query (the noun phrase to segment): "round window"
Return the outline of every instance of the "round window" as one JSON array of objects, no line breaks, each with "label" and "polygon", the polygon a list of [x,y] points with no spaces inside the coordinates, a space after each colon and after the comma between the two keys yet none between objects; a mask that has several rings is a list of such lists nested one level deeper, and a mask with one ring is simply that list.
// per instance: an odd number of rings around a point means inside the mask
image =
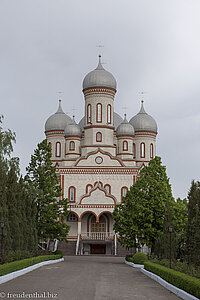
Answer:
[{"label": "round window", "polygon": [[97,164],[101,164],[103,162],[103,158],[99,156],[97,157],[96,157],[95,161]]}]

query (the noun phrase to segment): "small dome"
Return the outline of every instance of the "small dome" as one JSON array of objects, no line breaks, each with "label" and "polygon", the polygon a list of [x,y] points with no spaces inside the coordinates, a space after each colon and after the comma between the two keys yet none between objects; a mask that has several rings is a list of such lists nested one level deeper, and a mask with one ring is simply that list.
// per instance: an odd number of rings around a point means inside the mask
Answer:
[{"label": "small dome", "polygon": [[143,105],[143,100],[142,103],[141,108],[138,114],[131,118],[130,123],[133,127],[134,127],[135,131],[153,131],[153,132],[157,133],[157,126],[156,122],[153,117],[152,117],[145,112]]},{"label": "small dome", "polygon": [[122,123],[117,127],[116,134],[118,136],[122,135],[125,136],[129,135],[133,136],[134,134],[134,129],[132,125],[128,122],[126,118],[126,114],[125,113],[125,117]]},{"label": "small dome", "polygon": [[79,125],[77,124],[76,123],[74,119],[74,116],[73,119],[70,124],[67,125],[65,129],[65,136],[81,136],[81,129]]},{"label": "small dome", "polygon": [[[115,130],[118,126],[123,120],[122,118],[118,113],[114,112],[114,124]],[[84,129],[85,123],[85,117],[84,117],[80,120],[79,125],[82,131]]]},{"label": "small dome", "polygon": [[86,75],[83,81],[83,90],[87,88],[96,87],[105,87],[112,88],[116,90],[117,83],[113,75],[109,72],[104,69],[101,63],[101,55],[99,55],[99,63],[96,69],[92,71]]},{"label": "small dome", "polygon": [[45,125],[45,131],[58,130],[64,130],[67,124],[71,123],[72,121],[70,117],[63,112],[61,105],[61,100],[59,100],[59,106],[57,112],[49,117],[46,122]]}]

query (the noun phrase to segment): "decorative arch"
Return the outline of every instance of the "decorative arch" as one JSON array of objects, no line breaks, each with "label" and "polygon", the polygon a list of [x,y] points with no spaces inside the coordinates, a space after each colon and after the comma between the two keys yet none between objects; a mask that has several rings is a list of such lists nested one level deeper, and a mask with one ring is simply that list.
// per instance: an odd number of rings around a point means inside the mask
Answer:
[{"label": "decorative arch", "polygon": [[97,103],[96,108],[96,121],[97,123],[101,123],[102,121],[102,104],[101,103]]},{"label": "decorative arch", "polygon": [[140,156],[141,158],[145,158],[145,144],[143,141],[140,145]]},{"label": "decorative arch", "polygon": [[109,184],[105,184],[104,187],[106,189],[107,193],[111,194],[111,186]]},{"label": "decorative arch", "polygon": [[153,143],[151,143],[150,146],[150,158],[153,159],[154,151],[153,147]]},{"label": "decorative arch", "polygon": [[87,195],[92,188],[93,188],[92,184],[87,184],[86,187],[86,193]]},{"label": "decorative arch", "polygon": [[79,221],[80,220],[81,221],[83,216],[88,213],[89,213],[93,214],[96,218],[97,223],[98,222],[98,218],[96,214],[95,213],[95,212],[88,210],[84,212],[80,215]]},{"label": "decorative arch", "polygon": [[61,143],[60,142],[56,142],[56,150],[55,148],[56,152],[55,154],[57,154],[54,156],[59,157],[61,156]]},{"label": "decorative arch", "polygon": [[75,202],[76,200],[76,188],[74,186],[70,186],[68,190],[68,201],[71,202]]},{"label": "decorative arch", "polygon": [[[70,209],[69,214],[72,213],[76,215],[78,222],[80,221],[80,217],[75,211],[71,210]],[[69,216],[68,214],[67,218]]]},{"label": "decorative arch", "polygon": [[69,150],[71,151],[75,150],[75,142],[74,141],[70,141]]},{"label": "decorative arch", "polygon": [[128,142],[127,141],[123,141],[123,151],[128,151]]}]

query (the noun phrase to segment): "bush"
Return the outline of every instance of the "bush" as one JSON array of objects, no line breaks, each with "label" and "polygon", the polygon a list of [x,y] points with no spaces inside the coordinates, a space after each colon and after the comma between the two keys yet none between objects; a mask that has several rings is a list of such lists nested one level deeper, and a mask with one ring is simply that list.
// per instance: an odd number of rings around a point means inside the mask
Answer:
[{"label": "bush", "polygon": [[5,262],[5,263],[14,261],[24,259],[29,258],[33,256],[29,251],[25,250],[18,250],[14,251],[12,250],[8,252],[5,256],[3,262]]},{"label": "bush", "polygon": [[57,254],[59,255],[50,255],[34,257],[21,260],[15,261],[1,265],[0,266],[0,276],[2,276],[10,273],[16,271],[20,270],[35,264],[39,263],[43,261],[53,260],[61,258],[61,255]]},{"label": "bush", "polygon": [[144,264],[145,261],[149,259],[148,258],[146,254],[142,253],[137,253],[133,255],[133,263],[138,264]]},{"label": "bush", "polygon": [[149,271],[156,274],[168,282],[177,287],[197,297],[198,298],[200,298],[200,280],[196,278],[190,276],[183,273],[178,272],[160,265],[156,264],[152,262],[146,261],[144,264],[144,268]]},{"label": "bush", "polygon": [[58,255],[62,255],[60,256],[63,257],[63,251],[59,249],[57,250],[52,254]]},{"label": "bush", "polygon": [[126,255],[125,260],[129,262],[133,262],[133,256],[131,255]]}]

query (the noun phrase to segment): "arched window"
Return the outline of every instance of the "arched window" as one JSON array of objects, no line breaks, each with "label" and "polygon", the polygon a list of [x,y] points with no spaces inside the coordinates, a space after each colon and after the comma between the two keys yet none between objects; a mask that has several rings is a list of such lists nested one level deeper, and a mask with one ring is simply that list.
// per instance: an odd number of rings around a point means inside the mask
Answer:
[{"label": "arched window", "polygon": [[87,123],[91,123],[91,106],[92,105],[88,104],[87,109]]},{"label": "arched window", "polygon": [[140,157],[143,158],[145,157],[145,143],[141,143],[140,146]]},{"label": "arched window", "polygon": [[70,143],[70,150],[75,150],[75,143],[76,142],[72,141]]},{"label": "arched window", "polygon": [[110,124],[111,124],[111,107],[110,103],[107,107],[107,123]]},{"label": "arched window", "polygon": [[60,142],[56,142],[56,157],[60,157],[61,155],[61,143]]},{"label": "arched window", "polygon": [[104,187],[106,190],[107,194],[111,194],[111,186],[108,184],[107,183]]},{"label": "arched window", "polygon": [[102,104],[100,103],[97,104],[96,118],[97,122],[102,122]]},{"label": "arched window", "polygon": [[87,195],[92,188],[92,185],[90,184],[89,183],[86,187],[86,193]]},{"label": "arched window", "polygon": [[127,151],[128,149],[128,143],[129,142],[125,141],[123,143],[123,151]]},{"label": "arched window", "polygon": [[96,135],[96,141],[98,142],[102,142],[102,133],[101,132],[97,132]]},{"label": "arched window", "polygon": [[136,158],[136,146],[134,142],[133,145],[133,158]]},{"label": "arched window", "polygon": [[122,187],[121,190],[121,200],[124,196],[125,198],[128,190],[128,188],[126,187]]},{"label": "arched window", "polygon": [[73,213],[70,213],[68,216],[67,220],[71,222],[77,222],[78,220],[77,216]]},{"label": "arched window", "polygon": [[70,188],[69,186],[68,195],[68,201],[71,202],[75,202],[76,198],[76,191],[75,187],[71,186]]},{"label": "arched window", "polygon": [[153,158],[153,144],[151,142],[150,147],[150,158]]}]

